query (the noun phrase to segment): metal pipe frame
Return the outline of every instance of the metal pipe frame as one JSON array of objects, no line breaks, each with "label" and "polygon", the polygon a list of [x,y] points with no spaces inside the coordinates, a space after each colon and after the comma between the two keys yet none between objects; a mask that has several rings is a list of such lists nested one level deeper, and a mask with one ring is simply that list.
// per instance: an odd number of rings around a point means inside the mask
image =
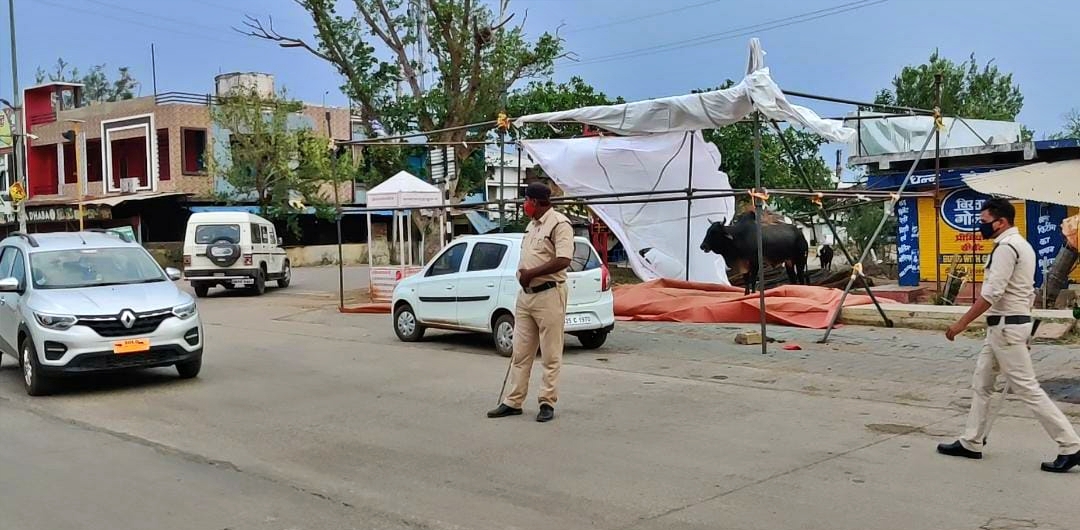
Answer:
[{"label": "metal pipe frame", "polygon": [[[761,355],[767,354],[768,339],[767,334],[767,322],[765,292],[765,275],[763,241],[763,224],[762,215],[764,208],[764,200],[759,204],[759,198],[755,193],[752,197],[756,219],[755,225],[756,229],[757,260],[758,276],[757,287],[759,295],[759,308],[761,335]],[[753,146],[755,182],[755,189],[757,193],[762,193],[761,174],[761,147],[762,141],[761,137],[760,112],[755,110],[754,117],[754,141]]]},{"label": "metal pipe frame", "polygon": [[[830,335],[840,317],[844,304],[854,282],[857,277],[861,276],[861,272],[856,268],[849,279],[840,300],[839,304],[823,337],[819,342],[823,344],[827,342]],[[918,155],[912,164],[899,189],[899,194],[902,194],[908,183],[918,164],[921,160],[934,136],[932,131],[930,131]],[[862,252],[858,264],[863,263],[869,254],[873,244],[881,233],[890,214],[883,213],[882,218]],[[894,199],[893,203],[894,207],[898,199]],[[933,128],[937,129],[936,122]]]},{"label": "metal pipe frame", "polygon": [[[777,132],[781,143],[786,153],[792,162],[808,190],[814,191],[812,184],[800,160],[796,155],[784,135],[778,124],[772,122],[773,126]],[[819,200],[817,204],[819,213],[832,233],[837,245],[854,271],[856,263],[846,246],[840,237],[831,217],[825,209],[823,204]],[[864,281],[863,287],[881,316],[886,327],[893,328],[893,323],[874,294],[868,283]]]},{"label": "metal pipe frame", "polygon": [[686,226],[685,273],[685,280],[690,282],[690,259],[691,237],[692,206],[693,192],[693,167],[694,145],[696,138],[694,132],[686,132],[690,140],[688,178],[686,191],[686,211],[687,213]]}]

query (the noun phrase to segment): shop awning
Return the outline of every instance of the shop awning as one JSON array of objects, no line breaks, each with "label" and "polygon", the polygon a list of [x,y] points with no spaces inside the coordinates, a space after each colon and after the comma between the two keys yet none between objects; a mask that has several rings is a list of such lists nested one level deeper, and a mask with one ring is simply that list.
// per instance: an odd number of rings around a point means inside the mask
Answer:
[{"label": "shop awning", "polygon": [[964,183],[978,192],[990,195],[1000,195],[1020,199],[1070,206],[1080,207],[1080,160],[1068,160],[1056,162],[1031,164],[977,175],[963,177]]},{"label": "shop awning", "polygon": [[[125,202],[145,200],[169,197],[174,197],[190,195],[182,192],[157,192],[155,193],[145,193],[129,195],[119,195],[87,200],[83,201],[83,205],[101,205],[113,207]],[[77,204],[77,202],[69,200],[69,202]]]}]

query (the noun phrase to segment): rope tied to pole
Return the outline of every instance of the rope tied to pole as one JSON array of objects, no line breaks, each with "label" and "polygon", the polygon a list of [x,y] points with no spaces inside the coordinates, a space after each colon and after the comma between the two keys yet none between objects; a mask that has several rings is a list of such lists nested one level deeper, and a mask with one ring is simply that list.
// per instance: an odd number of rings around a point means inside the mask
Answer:
[{"label": "rope tied to pole", "polygon": [[859,262],[854,264],[852,268],[852,272],[851,277],[852,281],[862,276],[863,276],[863,267],[861,262]]},{"label": "rope tied to pole", "polygon": [[811,200],[813,204],[817,205],[820,208],[824,208],[822,200],[824,198],[824,194],[820,192],[816,192],[814,196]]},{"label": "rope tied to pole", "polygon": [[509,130],[511,124],[510,120],[508,116],[505,112],[499,112],[497,116],[496,124],[497,128],[505,131]]},{"label": "rope tied to pole", "polygon": [[758,199],[762,201],[762,203],[766,203],[769,198],[769,194],[767,189],[763,188],[758,188],[760,189],[749,190],[748,193],[752,198]]},{"label": "rope tied to pole", "polygon": [[935,107],[933,116],[934,120],[934,124],[935,128],[939,131],[944,131],[945,127],[940,107]]}]

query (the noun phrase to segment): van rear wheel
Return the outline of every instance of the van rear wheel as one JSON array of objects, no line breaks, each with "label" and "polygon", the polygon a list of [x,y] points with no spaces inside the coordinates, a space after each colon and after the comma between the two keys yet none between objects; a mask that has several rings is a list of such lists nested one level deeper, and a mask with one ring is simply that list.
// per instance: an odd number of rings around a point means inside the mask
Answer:
[{"label": "van rear wheel", "polygon": [[193,290],[198,298],[203,298],[207,297],[209,292],[210,286],[207,284],[197,283],[192,285]]},{"label": "van rear wheel", "polygon": [[266,290],[266,275],[264,271],[260,268],[256,273],[254,280],[254,283],[252,287],[252,292],[256,295],[261,295],[265,294]]},{"label": "van rear wheel", "polygon": [[285,261],[282,272],[281,278],[277,280],[278,287],[283,289],[288,287],[291,282],[291,265],[289,261]]}]

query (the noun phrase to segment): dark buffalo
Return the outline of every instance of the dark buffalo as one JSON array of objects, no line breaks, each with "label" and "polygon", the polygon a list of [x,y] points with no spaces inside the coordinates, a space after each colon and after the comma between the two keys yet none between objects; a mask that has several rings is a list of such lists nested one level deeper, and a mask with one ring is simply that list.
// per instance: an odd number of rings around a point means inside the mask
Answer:
[{"label": "dark buffalo", "polygon": [[[700,247],[702,251],[715,253],[723,256],[729,267],[735,268],[735,264],[745,264],[747,268],[746,295],[755,290],[758,274],[756,229],[757,221],[753,211],[738,215],[730,226],[723,221],[712,223]],[[809,245],[801,230],[793,225],[772,220],[766,217],[766,222],[762,223],[763,253],[765,262],[771,265],[784,264],[791,284],[809,284],[807,265]]]},{"label": "dark buffalo", "polygon": [[819,249],[819,254],[821,265],[821,269],[825,271],[832,271],[832,262],[834,258],[834,252],[830,245],[826,244]]}]

